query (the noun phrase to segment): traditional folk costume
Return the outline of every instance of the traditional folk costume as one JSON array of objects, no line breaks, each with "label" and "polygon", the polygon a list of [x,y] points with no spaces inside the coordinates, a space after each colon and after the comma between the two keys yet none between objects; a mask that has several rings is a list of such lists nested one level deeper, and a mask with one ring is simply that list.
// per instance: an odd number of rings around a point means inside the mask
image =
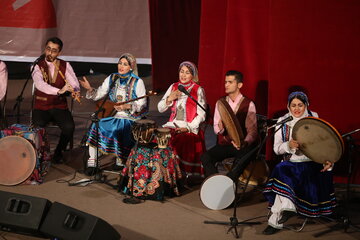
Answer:
[{"label": "traditional folk costume", "polygon": [[[284,161],[276,165],[271,175],[264,191],[264,195],[268,199],[272,214],[268,221],[268,225],[277,229],[281,229],[284,225],[278,223],[284,211],[296,212],[301,215],[308,217],[318,217],[322,215],[330,215],[336,205],[331,171],[321,172],[323,165],[313,161],[298,151],[289,148],[289,142],[292,138],[292,129],[297,121],[305,117],[311,116],[318,117],[317,113],[308,111],[306,107],[304,114],[299,119],[293,116],[293,120],[283,125],[280,130],[276,132],[274,142],[274,152],[279,155],[284,155]],[[293,114],[289,113],[278,119],[279,122]],[[304,104],[308,105],[307,96]],[[291,102],[289,95],[289,104]],[[295,94],[300,92],[294,92]]]},{"label": "traditional folk costume", "polygon": [[182,92],[181,97],[167,105],[166,104],[166,100],[172,91],[177,90],[179,85],[183,85],[186,90],[200,105],[206,108],[206,102],[205,93],[202,87],[195,82],[197,78],[197,71],[195,65],[189,62],[183,62],[178,69],[185,65],[192,71],[193,79],[186,84],[182,84],[180,81],[171,85],[168,89],[158,105],[159,112],[164,112],[170,108],[171,110],[171,114],[169,120],[163,127],[171,128],[174,129],[178,127],[181,128],[187,128],[189,132],[177,134],[173,130],[170,144],[180,159],[180,166],[187,176],[203,176],[203,171],[200,160],[200,156],[205,150],[204,132],[200,128],[200,124],[205,121],[206,114],[204,110],[199,107],[192,99]]},{"label": "traditional folk costume", "polygon": [[233,111],[240,124],[244,137],[244,144],[239,151],[233,146],[226,130],[219,128],[219,123],[221,119],[218,107],[218,104],[216,104],[214,116],[214,130],[218,137],[217,144],[206,152],[201,158],[204,168],[206,176],[210,176],[218,172],[216,165],[216,163],[228,158],[235,158],[232,170],[226,175],[235,180],[238,178],[246,167],[252,158],[252,156],[245,159],[241,158],[255,147],[258,139],[257,126],[256,111],[255,104],[249,99],[240,94],[239,94],[233,102],[229,96],[224,97],[220,100],[229,105],[229,106]]},{"label": "traditional folk costume", "polygon": [[45,127],[49,122],[53,121],[61,128],[61,134],[58,145],[55,150],[54,159],[58,160],[61,159],[62,152],[66,149],[67,145],[72,138],[75,126],[72,115],[68,108],[66,97],[64,94],[58,96],[58,91],[65,86],[65,82],[59,71],[60,70],[64,75],[68,83],[73,87],[74,91],[80,91],[79,83],[75,74],[70,64],[60,59],[55,60],[56,68],[52,62],[49,62],[45,59],[41,59],[35,67],[32,76],[35,85],[34,100],[34,105],[32,117],[32,123],[36,126],[41,127]]},{"label": "traditional folk costume", "polygon": [[[99,127],[97,132],[96,124],[93,124],[88,134],[89,153],[90,157],[87,164],[88,167],[96,167],[96,148],[98,147],[99,152],[105,154],[112,154],[117,156],[116,165],[120,166],[125,163],[131,149],[135,144],[135,142],[132,135],[131,128],[135,120],[141,119],[147,112],[147,102],[146,97],[138,100],[131,102],[132,108],[129,110],[117,112],[113,117],[108,117],[104,118],[99,121]],[[109,98],[113,103],[122,102],[146,95],[146,90],[143,80],[137,76],[136,61],[132,55],[128,54],[124,54],[120,59],[126,56],[126,58],[129,62],[132,69],[126,74],[113,73],[107,77],[99,88],[91,92],[87,92],[86,98],[96,100],[103,98],[110,90]]]}]

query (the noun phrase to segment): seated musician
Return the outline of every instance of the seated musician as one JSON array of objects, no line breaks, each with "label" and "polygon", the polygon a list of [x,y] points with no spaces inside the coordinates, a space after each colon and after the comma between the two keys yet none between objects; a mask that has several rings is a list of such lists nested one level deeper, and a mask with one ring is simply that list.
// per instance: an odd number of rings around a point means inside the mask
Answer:
[{"label": "seated musician", "polygon": [[53,37],[46,41],[43,57],[39,58],[32,74],[35,87],[34,98],[34,107],[32,115],[32,123],[38,127],[45,127],[49,122],[53,122],[59,126],[61,130],[61,135],[52,159],[54,163],[60,163],[63,161],[62,152],[66,149],[67,145],[73,137],[75,125],[72,115],[68,108],[65,94],[70,91],[75,99],[80,97],[79,89],[80,89],[78,80],[70,64],[69,63],[57,58],[60,54],[63,47],[63,43],[58,37]]},{"label": "seated musician", "polygon": [[[132,136],[131,127],[135,121],[143,117],[147,111],[147,102],[145,97],[141,99],[124,104],[114,106],[116,113],[113,117],[102,118],[99,122],[98,132],[94,123],[88,134],[89,154],[90,156],[87,162],[86,174],[91,175],[95,174],[98,169],[96,169],[96,161],[97,153],[112,154],[116,155],[116,162],[114,165],[114,170],[121,170],[124,165],[132,147],[134,146],[135,142]],[[138,77],[136,60],[134,56],[128,53],[126,53],[120,56],[117,67],[119,72],[109,75],[98,89],[94,89],[85,77],[80,82],[82,86],[87,90],[86,98],[91,99],[96,101],[103,98],[108,95],[109,100],[115,103],[127,101],[147,95],[143,80]]]},{"label": "seated musician", "polygon": [[[171,114],[167,123],[162,126],[174,129],[170,143],[176,153],[180,158],[180,168],[185,172],[187,176],[194,176],[198,177],[203,175],[200,159],[201,154],[205,151],[205,146],[204,137],[199,135],[199,127],[201,123],[205,120],[206,113],[202,108],[197,105],[194,99],[205,109],[206,101],[204,89],[198,84],[198,74],[196,66],[192,63],[188,61],[180,63],[179,70],[179,81],[170,85],[170,86],[158,104],[158,109],[161,113],[170,108],[171,110]],[[186,91],[193,97],[192,99],[187,95],[179,90],[179,86],[183,86]]]},{"label": "seated musician", "polygon": [[224,123],[220,116],[218,103],[216,104],[214,116],[214,130],[218,137],[217,144],[202,155],[201,159],[205,172],[206,177],[214,174],[218,172],[216,165],[219,162],[227,158],[235,158],[232,170],[226,175],[234,181],[237,180],[252,158],[253,157],[241,158],[247,153],[257,146],[257,140],[258,136],[257,131],[257,124],[255,104],[249,99],[244,96],[240,91],[243,86],[243,74],[238,71],[231,70],[226,73],[225,80],[225,91],[227,95],[219,100],[228,105],[234,113],[240,125],[244,138],[240,147],[233,141],[230,138],[228,133],[224,127]]},{"label": "seated musician", "polygon": [[3,61],[0,60],[0,100],[1,102],[4,98],[6,94],[8,79],[8,73],[6,65]]},{"label": "seated musician", "polygon": [[297,213],[304,216],[311,217],[317,217],[331,214],[336,204],[331,171],[327,171],[332,168],[332,163],[328,161],[323,165],[315,162],[307,157],[298,150],[299,146],[298,142],[292,139],[292,129],[297,121],[305,117],[311,116],[318,117],[318,113],[312,112],[308,109],[309,103],[307,96],[302,92],[292,92],[288,98],[288,103],[287,107],[289,112],[277,120],[279,122],[292,115],[293,120],[281,126],[281,129],[275,133],[274,146],[274,152],[279,155],[284,155],[284,160],[275,167],[272,173],[264,191],[264,195],[268,199],[272,214],[269,219],[267,228],[262,233],[268,235],[278,232],[286,221]]}]

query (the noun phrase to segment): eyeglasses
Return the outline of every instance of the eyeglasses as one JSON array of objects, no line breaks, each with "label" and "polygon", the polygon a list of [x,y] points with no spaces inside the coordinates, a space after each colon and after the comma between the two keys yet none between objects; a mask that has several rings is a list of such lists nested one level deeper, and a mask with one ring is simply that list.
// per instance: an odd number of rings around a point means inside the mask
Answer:
[{"label": "eyeglasses", "polygon": [[47,47],[46,46],[45,50],[50,52],[53,53],[58,53],[59,51],[59,49]]}]

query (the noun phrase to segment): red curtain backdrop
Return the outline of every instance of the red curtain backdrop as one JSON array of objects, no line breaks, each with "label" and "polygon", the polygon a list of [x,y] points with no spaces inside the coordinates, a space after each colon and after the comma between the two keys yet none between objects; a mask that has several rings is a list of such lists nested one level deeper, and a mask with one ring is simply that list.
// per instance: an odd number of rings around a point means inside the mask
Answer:
[{"label": "red curtain backdrop", "polygon": [[[200,39],[191,44],[199,46],[198,51],[193,53],[195,59],[198,53],[198,62],[201,84],[205,89],[208,101],[213,109],[217,99],[224,94],[224,73],[230,69],[239,69],[245,75],[243,93],[255,101],[259,113],[272,118],[279,112],[286,110],[287,94],[294,89],[303,89],[308,95],[310,99],[310,109],[319,113],[320,117],[330,123],[342,134],[349,132],[360,127],[359,101],[357,96],[360,92],[360,43],[360,1],[354,0],[305,0],[299,1],[277,0],[227,0],[223,1],[207,0],[201,2]],[[168,50],[176,45],[181,45],[182,39],[171,38],[173,41],[156,45],[152,42],[154,86],[171,83],[164,80],[168,75],[157,79],[162,73],[163,69],[168,69],[174,65],[177,74],[177,64],[173,62],[178,56],[168,59]],[[337,181],[342,181],[346,179],[347,164],[345,158],[336,163],[335,171]],[[360,183],[360,158],[357,150],[353,156],[354,170],[352,183]],[[153,42],[157,32],[161,32],[152,20],[151,27]],[[169,1],[168,5],[187,5],[188,1]],[[357,144],[360,144],[360,132],[353,135]],[[165,29],[169,30],[174,23],[166,24]],[[177,11],[170,16],[178,15]],[[188,25],[194,26],[197,22]]]},{"label": "red curtain backdrop", "polygon": [[178,68],[180,63],[184,61],[191,61],[197,64],[198,60],[200,16],[200,12],[201,0],[183,0],[179,1],[157,0],[149,0],[151,32],[152,62],[153,89],[157,91],[162,91],[167,89],[171,83],[178,81]]}]

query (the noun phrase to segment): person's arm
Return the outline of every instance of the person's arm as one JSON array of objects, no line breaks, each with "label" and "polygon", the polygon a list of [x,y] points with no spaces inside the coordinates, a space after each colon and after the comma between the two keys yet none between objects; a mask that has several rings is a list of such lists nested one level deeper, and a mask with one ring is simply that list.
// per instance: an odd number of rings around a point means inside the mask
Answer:
[{"label": "person's arm", "polygon": [[[206,113],[201,107],[197,105],[197,116],[191,121],[193,122],[188,123],[188,128],[189,132],[197,133],[200,125],[205,119],[206,115]],[[206,101],[205,92],[203,88],[201,87],[199,87],[197,93],[197,100],[200,105],[205,109],[206,109]],[[189,99],[188,101],[194,101],[190,99]]]},{"label": "person's arm", "polygon": [[215,106],[214,117],[213,126],[215,134],[220,134],[224,133],[225,130],[223,124],[221,120],[220,114],[218,109],[218,105],[217,102]]},{"label": "person's arm", "polygon": [[[282,155],[286,153],[293,154],[297,151],[296,150],[290,148],[290,141],[286,141],[284,142],[282,138],[282,131],[280,128],[284,125],[281,125],[276,128],[275,129],[276,132],[274,136],[274,144],[273,149],[276,155]],[[288,114],[286,114],[286,115],[278,119],[277,123],[288,117]]]},{"label": "person's arm", "polygon": [[103,82],[101,86],[97,89],[92,88],[91,91],[87,91],[86,93],[86,97],[87,99],[91,99],[95,101],[96,101],[102,98],[106,95],[109,90],[110,86],[110,76],[112,75],[109,75]]},{"label": "person's arm", "polygon": [[[132,102],[130,102],[131,106],[131,113],[138,112],[139,112],[144,108],[146,107],[147,102],[147,98],[143,98]],[[145,85],[142,79],[138,79],[136,87],[136,93],[137,97],[141,97],[146,95],[146,92]]]},{"label": "person's arm", "polygon": [[6,66],[6,64],[4,62],[0,61],[0,102],[3,99],[6,94],[8,78],[8,72]]},{"label": "person's arm", "polygon": [[258,136],[257,124],[256,109],[255,104],[252,102],[250,102],[248,109],[247,116],[245,121],[245,125],[247,133],[247,134],[244,139],[244,141],[248,144],[254,143]]},{"label": "person's arm", "polygon": [[67,62],[66,63],[66,68],[65,77],[67,81],[72,87],[74,90],[75,91],[80,91],[79,81],[78,80],[71,65]]},{"label": "person's arm", "polygon": [[54,87],[44,81],[42,73],[39,66],[37,65],[36,65],[32,74],[33,81],[35,86],[35,88],[44,93],[51,95],[58,95],[58,93],[61,89]]},{"label": "person's arm", "polygon": [[173,102],[172,100],[169,104],[165,103],[168,101],[166,101],[171,92],[173,85],[172,83],[162,98],[159,102],[157,106],[158,107],[158,111],[161,113],[165,112],[171,105],[172,107]]}]

